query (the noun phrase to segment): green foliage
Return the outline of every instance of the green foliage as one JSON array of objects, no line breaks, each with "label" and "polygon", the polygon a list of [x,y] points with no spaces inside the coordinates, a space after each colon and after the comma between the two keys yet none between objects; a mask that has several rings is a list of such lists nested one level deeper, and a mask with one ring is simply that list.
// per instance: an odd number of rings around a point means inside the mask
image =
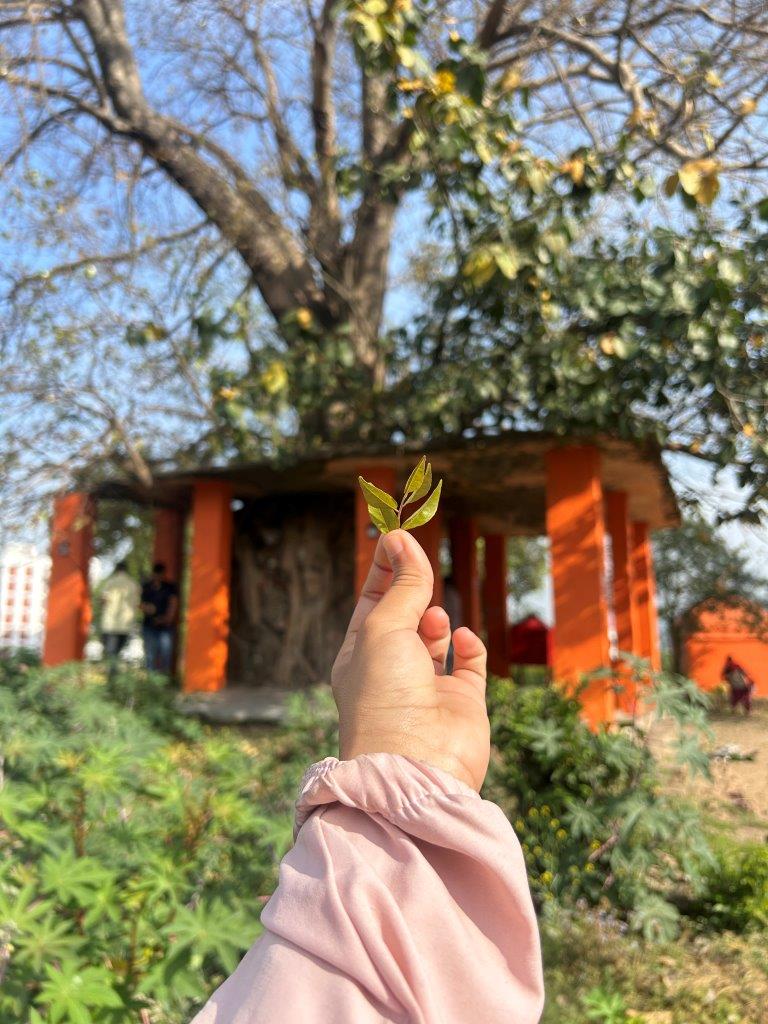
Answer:
[{"label": "green foliage", "polygon": [[442,479],[437,485],[418,510],[403,521],[402,516],[407,505],[415,503],[427,495],[431,487],[432,473],[431,466],[423,455],[419,462],[408,477],[402,498],[399,504],[396,499],[375,485],[359,477],[359,485],[368,504],[368,511],[372,522],[383,534],[395,529],[412,530],[424,525],[432,519],[437,511],[441,494]]},{"label": "green foliage", "polygon": [[174,712],[169,692],[161,680],[130,672],[118,677],[109,693],[95,670],[77,666],[50,672],[7,661],[0,664],[0,744],[5,774],[0,790],[0,947],[8,951],[0,998],[0,1019],[97,1024],[137,1019],[142,1008],[150,1008],[157,1024],[181,1024],[234,966],[258,933],[260,906],[275,884],[277,863],[291,841],[291,799],[264,789],[264,777],[248,743],[234,734],[210,733]]},{"label": "green foliage", "polygon": [[[520,837],[535,900],[541,905],[585,899],[594,905],[607,901],[628,918],[632,927],[648,938],[668,938],[676,933],[679,914],[669,896],[670,886],[699,881],[709,853],[696,809],[664,795],[657,766],[643,731],[637,727],[593,733],[580,720],[580,704],[556,687],[541,685],[518,687],[507,681],[493,680],[488,688],[494,751],[484,793],[504,808]],[[657,713],[673,717],[680,728],[678,751],[680,761],[695,770],[706,770],[706,760],[694,738],[703,725],[703,708],[690,687],[658,676],[652,684]]]},{"label": "green foliage", "polygon": [[725,838],[719,838],[713,842],[714,863],[707,866],[704,875],[704,883],[701,895],[691,910],[692,915],[705,922],[707,926],[738,931],[753,928],[768,928],[768,845],[756,843],[741,843]]}]

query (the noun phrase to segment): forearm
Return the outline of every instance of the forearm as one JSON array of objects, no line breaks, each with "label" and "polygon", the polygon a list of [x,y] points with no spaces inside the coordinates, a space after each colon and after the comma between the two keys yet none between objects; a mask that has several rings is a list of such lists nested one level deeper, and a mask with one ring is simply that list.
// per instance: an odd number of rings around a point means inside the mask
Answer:
[{"label": "forearm", "polygon": [[375,1021],[407,1021],[416,1024],[462,1024],[474,1020],[489,1024],[536,1024],[543,1000],[538,935],[519,844],[501,811],[448,774],[404,758],[380,754],[339,763],[330,758],[308,772],[297,809],[298,841],[281,865],[279,886],[261,917],[267,932],[202,1012],[196,1024],[256,1024],[260,1022],[364,1024]]}]

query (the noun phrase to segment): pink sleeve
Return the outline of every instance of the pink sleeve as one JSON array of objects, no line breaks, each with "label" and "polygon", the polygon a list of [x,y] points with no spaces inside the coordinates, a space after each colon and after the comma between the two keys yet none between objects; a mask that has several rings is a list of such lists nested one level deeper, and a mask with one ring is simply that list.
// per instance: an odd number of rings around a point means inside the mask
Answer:
[{"label": "pink sleeve", "polygon": [[329,758],[310,768],[304,779],[297,807],[296,844],[280,864],[279,885],[261,916],[265,931],[230,978],[218,989],[192,1024],[356,1024],[399,1021],[403,1024],[536,1024],[544,1001],[538,932],[519,844],[503,812],[447,773],[400,756],[379,753],[344,762]]}]

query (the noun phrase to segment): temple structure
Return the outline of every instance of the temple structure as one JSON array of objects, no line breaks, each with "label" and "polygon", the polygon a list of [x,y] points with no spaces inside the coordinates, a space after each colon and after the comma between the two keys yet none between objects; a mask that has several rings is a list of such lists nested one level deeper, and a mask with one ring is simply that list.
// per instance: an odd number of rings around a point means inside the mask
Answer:
[{"label": "temple structure", "polygon": [[[166,563],[169,576],[183,585],[179,675],[184,691],[216,691],[230,684],[292,688],[327,679],[357,591],[368,570],[377,538],[357,486],[357,474],[396,494],[422,451],[395,447],[376,451],[335,453],[279,465],[268,463],[205,468],[157,476],[151,488],[115,479],[89,493],[68,493],[56,499],[52,527],[52,566],[44,660],[49,665],[81,658],[90,622],[88,570],[99,498],[119,499],[152,506],[155,524],[154,557]],[[678,509],[657,447],[602,436],[575,443],[544,434],[508,433],[498,437],[441,443],[426,450],[436,477],[445,480],[439,515],[416,533],[435,569],[434,602],[442,601],[444,576],[448,571],[461,599],[463,623],[486,636],[492,673],[507,672],[507,585],[506,538],[519,534],[549,537],[554,608],[553,679],[573,687],[590,671],[617,665],[617,651],[630,652],[660,666],[650,532],[678,523]],[[581,693],[585,718],[594,726],[631,707],[635,695],[628,689],[617,699],[608,679],[590,682]]]}]

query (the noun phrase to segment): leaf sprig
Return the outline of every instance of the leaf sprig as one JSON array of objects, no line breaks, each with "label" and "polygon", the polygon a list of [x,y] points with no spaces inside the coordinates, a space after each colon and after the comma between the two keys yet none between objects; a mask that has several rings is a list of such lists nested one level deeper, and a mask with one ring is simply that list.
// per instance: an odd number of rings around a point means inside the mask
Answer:
[{"label": "leaf sprig", "polygon": [[[399,528],[407,530],[412,530],[426,524],[433,518],[437,511],[441,494],[442,480],[438,482],[433,491],[429,494],[432,482],[432,470],[424,455],[410,474],[406,483],[403,496],[399,504],[391,495],[359,476],[358,480],[367,503],[368,511],[372,522],[382,534]],[[421,506],[403,522],[402,518],[405,507],[424,498],[428,493],[429,495]]]}]

